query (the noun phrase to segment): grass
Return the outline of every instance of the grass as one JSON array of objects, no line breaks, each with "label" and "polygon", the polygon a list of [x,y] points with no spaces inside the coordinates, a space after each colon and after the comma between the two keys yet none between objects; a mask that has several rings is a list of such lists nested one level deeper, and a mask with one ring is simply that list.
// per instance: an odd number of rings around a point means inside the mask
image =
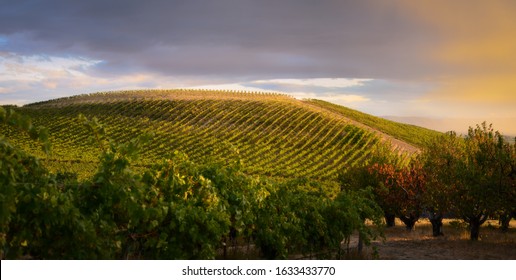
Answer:
[{"label": "grass", "polygon": [[[432,237],[432,227],[428,219],[421,219],[416,225],[413,231],[407,231],[403,223],[397,218],[395,227],[385,229],[385,240],[378,240],[373,242],[371,247],[364,247],[364,254],[357,253],[358,235],[351,236],[350,249],[343,248],[341,259],[367,260],[371,259],[392,260],[516,260],[516,221],[512,220],[508,232],[503,232],[499,229],[498,221],[492,220],[487,221],[481,228],[479,241],[470,241],[468,226],[459,220],[447,219],[443,221],[443,236],[437,237]],[[223,257],[222,251],[219,252],[219,259],[260,259],[259,251],[254,246],[241,242],[240,246],[228,247],[228,253],[227,258]],[[294,254],[289,257],[292,259],[336,259],[335,253],[328,255],[323,252],[315,253],[308,255]]]},{"label": "grass", "polygon": [[516,221],[512,220],[510,226],[509,231],[504,233],[498,227],[498,222],[493,220],[487,222],[480,228],[480,241],[469,241],[469,231],[466,225],[457,220],[443,220],[443,231],[444,235],[439,237],[432,237],[432,229],[431,225],[427,219],[422,219],[416,225],[415,229],[411,232],[407,231],[401,221],[397,220],[397,226],[385,230],[386,242],[376,241],[372,244],[377,248],[380,259],[415,260],[456,260],[460,259],[467,260],[512,260],[516,259]]}]

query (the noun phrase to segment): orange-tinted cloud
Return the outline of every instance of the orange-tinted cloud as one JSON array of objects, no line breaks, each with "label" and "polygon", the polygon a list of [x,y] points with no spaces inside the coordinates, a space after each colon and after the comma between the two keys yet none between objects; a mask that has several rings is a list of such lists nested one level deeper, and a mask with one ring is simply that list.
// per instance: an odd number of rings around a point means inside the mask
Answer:
[{"label": "orange-tinted cloud", "polygon": [[439,76],[434,78],[440,86],[425,97],[442,101],[464,105],[469,103],[473,104],[484,103],[492,108],[493,113],[497,111],[499,105],[505,107],[510,104],[513,109],[512,115],[516,116],[516,69],[516,1],[436,1],[399,1],[402,5],[415,20],[430,27],[436,39],[426,55],[430,56],[439,66]]}]

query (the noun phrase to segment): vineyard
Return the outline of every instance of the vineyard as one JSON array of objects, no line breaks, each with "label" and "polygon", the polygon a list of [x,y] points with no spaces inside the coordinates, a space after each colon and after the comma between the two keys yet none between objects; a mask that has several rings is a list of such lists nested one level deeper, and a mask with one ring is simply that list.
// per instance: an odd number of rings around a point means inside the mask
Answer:
[{"label": "vineyard", "polygon": [[[193,161],[220,160],[238,157],[244,164],[246,173],[284,178],[303,177],[321,180],[334,180],[338,171],[362,162],[382,137],[381,132],[358,126],[343,114],[329,110],[323,106],[314,106],[315,102],[304,102],[283,95],[253,93],[173,90],[169,91],[137,91],[90,94],[31,104],[17,109],[21,114],[30,116],[35,124],[48,128],[54,152],[49,156],[40,153],[38,147],[27,138],[12,130],[7,134],[29,153],[41,156],[52,170],[79,172],[82,178],[92,174],[97,164],[98,149],[88,141],[88,135],[76,118],[80,113],[89,118],[96,117],[105,127],[110,137],[122,143],[142,133],[153,132],[152,140],[143,150],[140,165],[150,165],[165,154],[170,154],[177,150],[186,153]],[[414,147],[407,145],[398,147],[399,151],[416,151]]]},{"label": "vineyard", "polygon": [[[89,94],[31,104],[19,108],[11,106],[0,107],[0,258],[71,259],[118,259],[309,258],[350,258],[350,241],[357,238],[357,253],[383,236],[385,226],[393,229],[397,218],[410,233],[423,217],[429,220],[435,241],[456,226],[467,230],[471,241],[484,239],[482,224],[490,219],[499,221],[497,232],[503,239],[502,247],[513,248],[511,221],[516,215],[516,141],[508,142],[504,136],[485,122],[470,129],[465,137],[452,132],[444,134],[387,121],[339,106],[316,100],[301,101],[279,94],[177,90],[162,91],[137,91]],[[453,218],[452,227],[444,225],[444,218]]]},{"label": "vineyard", "polygon": [[[239,253],[235,248],[250,247],[262,259],[290,258],[294,255],[309,256],[315,253],[326,258],[340,258],[344,255],[342,245],[356,231],[366,243],[378,236],[382,210],[371,200],[371,190],[349,191],[341,192],[334,186],[304,179],[276,180],[261,176],[251,176],[242,172],[240,159],[236,158],[222,162],[195,163],[181,152],[165,155],[148,166],[140,164],[139,156],[151,138],[152,134],[143,134],[119,144],[106,134],[106,128],[95,118],[90,119],[79,114],[78,121],[99,150],[96,168],[93,174],[79,180],[76,172],[65,171],[49,172],[47,163],[14,146],[4,136],[0,137],[0,252],[0,258],[71,259],[199,259],[228,258],[228,250]],[[29,118],[10,109],[0,108],[0,124],[27,136],[35,145],[42,146],[43,154],[49,154],[49,134],[46,128],[34,126]],[[376,229],[365,226],[365,218],[374,221]]]},{"label": "vineyard", "polygon": [[355,122],[359,126],[365,126],[372,127],[382,132],[384,137],[389,137],[395,138],[394,143],[399,142],[395,140],[400,140],[418,147],[427,146],[430,140],[438,136],[440,133],[432,130],[412,125],[396,122],[366,114],[358,111],[321,100],[306,100],[307,103],[319,106],[347,117]]}]

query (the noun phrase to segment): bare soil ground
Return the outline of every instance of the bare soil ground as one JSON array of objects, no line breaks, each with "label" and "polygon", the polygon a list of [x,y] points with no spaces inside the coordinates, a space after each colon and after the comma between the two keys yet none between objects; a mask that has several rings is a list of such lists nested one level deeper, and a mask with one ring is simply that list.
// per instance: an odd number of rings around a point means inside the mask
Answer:
[{"label": "bare soil ground", "polygon": [[385,242],[379,241],[373,242],[373,248],[368,248],[367,252],[371,255],[376,247],[377,252],[379,259],[408,260],[516,260],[516,221],[511,221],[509,231],[504,233],[498,227],[498,221],[488,221],[481,227],[480,234],[480,239],[477,241],[469,241],[469,231],[465,225],[456,220],[445,220],[443,231],[444,235],[439,237],[432,237],[432,228],[428,220],[421,220],[411,232],[407,231],[401,222],[397,219],[396,226],[385,230]]}]

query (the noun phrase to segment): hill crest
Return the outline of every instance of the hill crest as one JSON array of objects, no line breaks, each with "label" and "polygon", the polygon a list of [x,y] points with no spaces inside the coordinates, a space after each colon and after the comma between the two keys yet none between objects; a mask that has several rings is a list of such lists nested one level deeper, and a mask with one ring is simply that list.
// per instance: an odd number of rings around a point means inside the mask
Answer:
[{"label": "hill crest", "polygon": [[[265,102],[284,102],[322,113],[360,127],[376,134],[383,140],[391,143],[395,149],[410,153],[416,153],[423,144],[421,141],[410,141],[421,132],[435,136],[438,132],[413,125],[401,123],[363,113],[343,106],[320,100],[312,99],[300,100],[288,95],[280,93],[258,92],[247,92],[228,90],[224,91],[218,90],[194,89],[171,89],[167,90],[135,90],[104,92],[77,95],[28,104],[25,106],[34,107],[48,107],[65,106],[75,104],[112,103],[121,101],[150,100],[203,100],[207,99],[214,100],[237,100],[241,101],[250,100]],[[408,137],[401,137],[397,135],[392,130],[377,126],[380,122],[401,127],[397,129],[409,129],[416,131]],[[359,113],[359,117],[355,116]]]},{"label": "hill crest", "polygon": [[[50,130],[55,153],[48,161],[54,162],[59,170],[59,162],[77,162],[82,170],[84,162],[94,163],[96,159],[95,147],[88,144],[88,137],[76,120],[78,114],[97,118],[105,125],[113,139],[122,143],[140,133],[151,131],[155,134],[154,141],[146,148],[140,164],[149,164],[165,154],[177,150],[186,152],[193,160],[198,161],[214,158],[221,160],[235,156],[233,151],[239,151],[238,156],[245,162],[247,173],[281,177],[306,177],[320,179],[332,179],[341,170],[366,160],[380,138],[389,140],[395,145],[397,150],[411,153],[418,150],[415,146],[404,142],[368,124],[361,123],[355,116],[345,115],[347,108],[314,100],[298,100],[282,94],[213,91],[205,90],[146,90],[88,94],[30,104],[19,108],[21,113],[31,116],[36,124],[46,126]],[[34,149],[20,141],[29,150],[36,153]]]}]

